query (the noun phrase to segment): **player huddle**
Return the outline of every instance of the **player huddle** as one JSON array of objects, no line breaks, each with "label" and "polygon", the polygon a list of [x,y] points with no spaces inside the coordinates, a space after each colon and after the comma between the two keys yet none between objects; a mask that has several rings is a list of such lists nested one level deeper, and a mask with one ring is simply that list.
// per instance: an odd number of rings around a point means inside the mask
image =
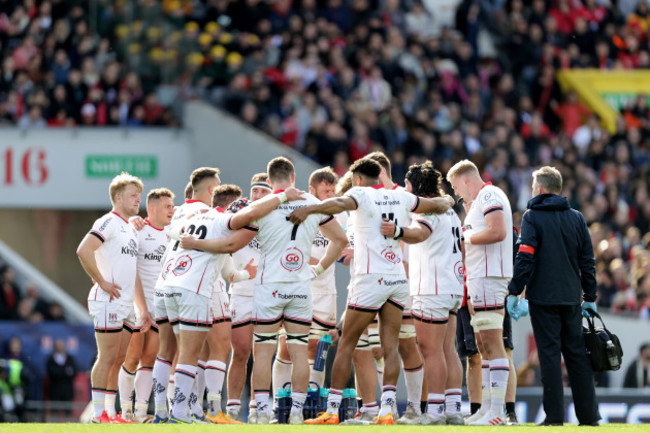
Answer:
[{"label": "player huddle", "polygon": [[[221,184],[217,168],[202,167],[191,173],[184,204],[174,208],[174,194],[162,187],[147,194],[147,219],[137,217],[144,184],[126,172],[113,179],[109,188],[113,210],[97,220],[78,248],[78,257],[94,284],[87,300],[94,321],[98,356],[91,375],[94,423],[238,423],[248,360],[253,348],[254,358],[248,423],[274,423],[274,398],[285,384],[291,383],[291,404],[286,421],[291,424],[337,424],[345,389],[354,363],[356,390],[362,403],[355,416],[344,421],[353,424],[455,424],[496,425],[506,423],[503,408],[510,366],[502,338],[507,282],[512,275],[512,218],[507,198],[499,188],[483,183],[474,164],[463,160],[449,170],[447,178],[468,211],[464,228],[453,209],[454,199],[441,190],[442,176],[430,162],[411,166],[402,189],[391,182],[389,159],[377,152],[355,162],[340,181],[329,167],[313,172],[309,181],[309,194],[295,188],[294,164],[282,156],[269,162],[266,172],[252,177],[249,199],[242,198],[241,187]],[[302,418],[311,381],[323,387],[325,370],[313,367],[318,341],[327,333],[337,345],[327,402],[322,413],[311,419]],[[456,321],[461,306],[470,312],[474,352],[460,339],[470,367],[479,362],[468,381],[474,415],[465,420],[461,414],[462,368],[456,346]],[[337,326],[334,262],[338,260],[350,267],[347,308]],[[400,418],[396,410],[396,388],[400,369],[404,368],[408,405]],[[156,407],[153,420],[146,414],[152,389]],[[220,394],[227,376],[228,401],[223,402]],[[378,373],[382,391],[380,404],[375,400]],[[467,281],[469,305],[464,305],[464,277]],[[116,413],[115,401],[118,388],[122,413]]]}]

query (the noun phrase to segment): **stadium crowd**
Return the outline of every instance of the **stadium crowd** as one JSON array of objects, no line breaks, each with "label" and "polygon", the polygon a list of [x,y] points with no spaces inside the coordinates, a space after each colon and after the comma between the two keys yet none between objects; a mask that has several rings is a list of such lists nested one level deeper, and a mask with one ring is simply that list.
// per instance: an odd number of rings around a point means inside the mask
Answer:
[{"label": "stadium crowd", "polygon": [[[523,210],[530,195],[530,178],[534,165],[551,164],[560,169],[566,181],[565,193],[590,222],[598,261],[599,305],[648,317],[650,305],[650,259],[647,249],[650,239],[650,212],[648,163],[649,111],[645,94],[623,109],[614,135],[600,126],[598,117],[581,104],[573,93],[562,93],[554,73],[565,68],[633,69],[650,67],[647,31],[650,23],[647,1],[571,0],[463,0],[278,0],[104,1],[85,2],[65,1],[0,1],[0,122],[29,128],[77,125],[179,125],[170,104],[176,98],[204,97],[320,163],[332,165],[341,175],[351,162],[375,150],[384,150],[392,158],[394,179],[400,183],[410,163],[432,158],[444,173],[453,161],[468,157],[478,163],[483,176],[508,192],[515,210]],[[162,89],[171,84],[175,90],[173,98]]]}]

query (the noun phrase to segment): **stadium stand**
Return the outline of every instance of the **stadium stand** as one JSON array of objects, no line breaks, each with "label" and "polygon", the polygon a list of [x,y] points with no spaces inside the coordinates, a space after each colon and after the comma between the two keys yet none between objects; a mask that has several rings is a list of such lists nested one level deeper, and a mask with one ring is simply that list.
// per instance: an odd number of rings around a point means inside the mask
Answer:
[{"label": "stadium stand", "polygon": [[143,0],[135,2],[3,1],[0,22],[1,59],[0,96],[0,122],[30,128],[78,125],[179,126],[172,104],[185,98],[203,97],[322,164],[331,164],[340,173],[346,170],[349,162],[379,148],[391,155],[395,180],[401,181],[409,164],[429,157],[444,170],[454,161],[468,156],[479,164],[485,177],[509,192],[514,209],[523,210],[528,199],[532,166],[551,163],[559,168],[567,180],[565,192],[590,221],[599,260],[600,304],[647,317],[650,300],[648,285],[650,213],[648,162],[649,112],[645,94],[623,106],[616,132],[608,132],[572,92],[562,93],[555,72],[572,68],[629,69],[650,67],[647,34],[649,19],[647,2],[615,2],[591,0],[469,1],[284,0],[272,2],[256,0],[163,1]]}]

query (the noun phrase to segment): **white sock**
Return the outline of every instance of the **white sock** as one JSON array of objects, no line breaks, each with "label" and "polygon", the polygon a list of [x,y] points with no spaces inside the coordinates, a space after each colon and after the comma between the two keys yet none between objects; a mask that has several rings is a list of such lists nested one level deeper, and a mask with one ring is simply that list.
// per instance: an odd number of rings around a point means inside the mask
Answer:
[{"label": "white sock", "polygon": [[205,395],[206,387],[206,373],[205,368],[207,362],[199,360],[197,366],[197,375],[196,379],[197,381],[197,389],[198,393],[197,394],[199,404],[202,408],[202,403]]},{"label": "white sock", "polygon": [[208,410],[211,416],[216,416],[221,410],[221,397],[226,371],[226,365],[224,362],[216,360],[209,360],[206,366],[206,372],[205,376],[208,394]]},{"label": "white sock", "polygon": [[106,390],[105,397],[105,409],[109,418],[114,418],[116,415],[116,408],[115,404],[116,400],[116,391],[114,390]]},{"label": "white sock", "polygon": [[188,417],[190,399],[195,381],[197,367],[191,365],[177,364],[174,380],[175,384],[174,399],[173,397],[174,402],[172,410],[172,416],[176,418],[185,419]]},{"label": "white sock", "polygon": [[135,393],[136,411],[137,413],[137,403],[143,403],[148,404],[152,389],[152,367],[140,367],[136,372],[134,383],[135,389]]},{"label": "white sock", "polygon": [[134,390],[134,386],[135,372],[130,372],[122,365],[119,372],[118,377],[118,386],[120,398],[121,409],[123,413],[132,412]]},{"label": "white sock", "polygon": [[445,411],[447,415],[453,415],[461,413],[461,405],[462,389],[446,389],[445,392]]},{"label": "white sock", "polygon": [[228,399],[226,404],[226,408],[227,412],[231,417],[236,418],[238,417],[240,412],[241,406],[241,400],[239,399]]},{"label": "white sock", "polygon": [[305,401],[307,397],[307,393],[305,392],[292,392],[292,405],[290,413],[292,414],[295,413],[302,413]]},{"label": "white sock", "polygon": [[285,383],[291,382],[291,378],[292,362],[290,361],[283,360],[278,357],[276,357],[273,363],[272,370],[272,388],[274,400],[274,408],[275,406],[275,397],[277,394],[279,389],[283,387]]},{"label": "white sock", "polygon": [[94,409],[94,417],[99,418],[105,410],[105,400],[106,391],[103,389],[94,389],[93,387],[91,394],[92,394],[92,398]]},{"label": "white sock", "polygon": [[197,365],[196,370],[197,372],[192,389],[189,400],[190,414],[198,418],[204,418],[203,404],[203,400],[201,397],[200,401],[198,397],[199,393],[198,388],[199,384],[198,379],[198,371],[200,369]]},{"label": "white sock", "polygon": [[269,405],[269,391],[255,391],[255,398],[258,416],[263,413],[267,414],[269,417],[271,414],[271,409]]},{"label": "white sock", "polygon": [[342,390],[330,388],[327,405],[327,410],[326,410],[328,414],[338,414],[342,399]]},{"label": "white sock", "polygon": [[445,395],[441,394],[429,393],[427,399],[427,413],[430,417],[437,418],[444,416],[445,408]]},{"label": "white sock", "polygon": [[164,419],[168,416],[167,401],[167,390],[169,382],[171,367],[171,362],[159,357],[158,357],[154,363],[152,374],[155,409],[155,413]]},{"label": "white sock", "polygon": [[491,395],[490,412],[494,414],[503,414],[504,408],[504,402],[509,373],[509,361],[507,358],[491,359],[489,364],[490,368],[490,391]]},{"label": "white sock", "polygon": [[169,406],[170,413],[172,409],[174,404],[175,381],[175,379],[173,375],[169,377],[169,384],[167,390],[167,402]]},{"label": "white sock", "polygon": [[314,370],[312,361],[310,361],[310,374],[309,381],[312,382],[316,382],[321,387],[323,387],[325,378],[325,368],[321,371]]},{"label": "white sock", "polygon": [[481,371],[482,375],[482,396],[481,407],[478,411],[482,414],[485,414],[489,412],[491,403],[490,384],[490,361],[485,359],[482,363],[482,367]]},{"label": "white sock", "polygon": [[392,412],[395,405],[396,399],[396,385],[386,385],[382,387],[381,404],[379,414],[380,417],[384,416]]},{"label": "white sock", "polygon": [[423,364],[416,368],[408,370],[404,369],[404,377],[407,390],[407,400],[419,415],[421,413],[420,406],[420,398],[421,398],[424,375]]},{"label": "white sock", "polygon": [[373,416],[377,416],[379,411],[379,407],[376,401],[371,403],[363,404],[363,405],[360,410],[361,413],[367,413]]}]

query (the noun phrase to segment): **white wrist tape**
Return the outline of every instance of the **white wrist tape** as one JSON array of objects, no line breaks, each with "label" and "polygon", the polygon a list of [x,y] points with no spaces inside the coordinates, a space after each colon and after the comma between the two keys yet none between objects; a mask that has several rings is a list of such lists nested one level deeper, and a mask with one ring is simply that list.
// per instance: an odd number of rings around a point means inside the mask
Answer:
[{"label": "white wrist tape", "polygon": [[311,266],[312,269],[316,275],[317,276],[321,275],[324,271],[325,270],[321,263],[316,264],[318,265]]},{"label": "white wrist tape", "polygon": [[286,192],[281,192],[283,193],[280,193],[276,196],[280,199],[280,203],[282,204],[289,200],[288,199]]},{"label": "white wrist tape", "polygon": [[471,245],[472,243],[471,238],[475,233],[475,231],[473,230],[465,230],[463,233],[464,238],[464,242]]}]

